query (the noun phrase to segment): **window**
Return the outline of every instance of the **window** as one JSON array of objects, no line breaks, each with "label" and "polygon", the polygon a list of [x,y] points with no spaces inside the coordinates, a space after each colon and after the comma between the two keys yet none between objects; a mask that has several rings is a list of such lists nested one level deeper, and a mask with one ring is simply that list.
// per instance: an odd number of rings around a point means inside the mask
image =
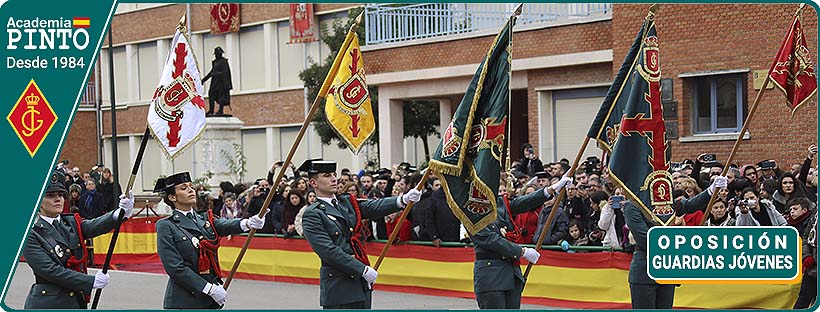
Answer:
[{"label": "window", "polygon": [[288,44],[290,33],[289,23],[285,21],[276,24],[278,35],[279,87],[287,87],[304,86],[298,75],[305,67],[306,60],[305,59],[304,47],[300,44]]},{"label": "window", "polygon": [[693,94],[694,122],[693,129],[694,134],[737,132],[742,126],[746,104],[746,73],[737,74],[697,77],[692,81]]},{"label": "window", "polygon": [[240,73],[241,89],[246,90],[261,89],[269,87],[265,85],[265,67],[263,66],[265,59],[263,44],[264,45],[263,25],[255,25],[257,26],[245,27],[240,30],[239,37],[239,43],[240,55],[239,62],[241,69]]},{"label": "window", "polygon": [[139,100],[145,101],[147,100],[151,100],[158,83],[160,74],[158,63],[158,55],[157,44],[156,40],[151,42],[141,43],[137,45],[137,50],[139,86]]},{"label": "window", "polygon": [[[122,103],[130,101],[128,86],[129,86],[128,78],[127,65],[128,59],[126,55],[126,46],[113,47],[114,74],[113,81],[115,88],[115,101],[118,103]],[[106,94],[106,98],[110,98],[110,96]],[[107,70],[103,70],[103,72],[108,72]],[[109,101],[108,103],[109,107],[111,104]]]}]

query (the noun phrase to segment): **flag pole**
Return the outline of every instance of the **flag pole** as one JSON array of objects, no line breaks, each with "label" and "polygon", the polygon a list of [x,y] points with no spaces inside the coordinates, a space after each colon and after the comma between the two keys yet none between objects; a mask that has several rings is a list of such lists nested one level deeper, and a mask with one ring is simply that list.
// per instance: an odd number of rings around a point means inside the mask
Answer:
[{"label": "flag pole", "polygon": [[[547,234],[551,231],[553,221],[556,216],[556,212],[566,193],[566,189],[565,188],[560,191],[555,201],[548,217],[536,242],[535,249],[540,251]],[[590,140],[590,136],[587,135],[584,140],[568,173],[568,176],[573,177],[582,156]],[[646,18],[650,18],[656,14],[659,8],[659,4],[652,4],[649,9],[650,13]],[[525,283],[525,285],[533,264],[529,263],[523,275]],[[644,39],[646,37],[647,29],[642,30]]]},{"label": "flag pole", "polygon": [[[347,38],[341,47],[331,67],[317,96],[314,100],[309,111],[291,148],[281,170],[277,174],[275,178],[271,183],[277,186],[286,172],[285,168],[290,164],[295,153],[310,123],[321,105],[320,102],[325,97],[332,82],[329,78],[334,77],[340,66],[344,52],[350,44],[352,39],[351,33],[355,33],[365,11],[361,12],[349,30]],[[251,229],[248,233],[248,235],[222,287],[227,290],[256,232],[256,229]],[[267,208],[270,204],[273,198],[274,192],[269,192],[258,215],[260,218],[264,217]]]},{"label": "flag pole", "polygon": [[[545,240],[547,233],[551,231],[552,227],[552,223],[557,214],[556,212],[560,203],[563,199],[565,197],[566,189],[562,188],[555,200],[552,208],[537,240],[535,247],[536,250],[541,250],[544,239]],[[585,136],[585,138],[567,175],[571,177],[573,176],[583,154],[590,140],[590,136]],[[533,263],[529,262],[523,276],[525,285],[526,286],[527,277],[531,271]]]},{"label": "flag pole", "polygon": [[[401,225],[405,220],[407,216],[414,205],[416,203],[411,201],[403,211],[398,220],[387,242],[383,248],[379,257],[375,263],[373,267],[377,272],[388,250],[397,237],[401,227]],[[421,191],[429,177],[431,170],[430,168],[427,168],[424,173],[419,183],[416,187],[416,190]]]},{"label": "flag pole", "polygon": [[[514,176],[511,170],[511,141],[510,143],[511,124],[508,117],[506,124],[506,132],[504,144],[506,145],[506,153],[504,156],[506,178],[505,178],[507,193],[514,188]],[[508,60],[510,64],[508,73],[510,82],[512,79],[512,56],[513,50],[512,46],[513,42],[513,38],[512,25],[510,28],[511,32],[508,44],[510,47],[508,53]],[[511,84],[508,84],[508,108],[507,115],[511,114],[512,108],[512,94]],[[520,3],[514,10],[513,16],[518,16],[522,13],[523,3]],[[510,22],[513,21],[511,17]]]},{"label": "flag pole", "polygon": [[[128,195],[132,188],[142,161],[146,146],[150,136],[150,131],[148,125],[146,126],[134,164],[124,194]],[[125,216],[121,211],[117,218],[117,224],[111,238],[102,269],[102,273],[106,274],[108,271],[121,227],[122,222],[129,216]],[[102,288],[98,288],[95,292],[91,308],[93,310],[97,308],[101,296]],[[111,82],[111,102],[112,116],[116,116],[114,111],[116,110],[113,93],[114,86]],[[109,56],[113,53],[111,48],[112,44],[112,34],[110,26],[109,29]],[[112,73],[109,78],[113,81],[113,59],[110,57],[109,68]],[[178,27],[184,28],[186,17],[184,14]],[[112,130],[116,132],[116,117],[112,117]],[[116,152],[116,139],[113,144]],[[116,160],[114,164],[116,169]],[[117,134],[114,134],[115,139]]]},{"label": "flag pole", "polygon": [[[746,118],[725,164],[721,173],[721,176],[726,176],[728,172],[730,164],[732,163],[739,147],[755,113],[758,105],[771,79],[770,76],[777,62],[777,58],[775,58],[768,71],[763,84],[757,94]],[[699,225],[704,225],[708,219],[713,205],[717,198],[718,190],[715,190],[710,199]],[[786,39],[790,36],[797,18],[795,18],[786,35]],[[795,15],[800,15],[805,4],[801,4]]]},{"label": "flag pole", "polygon": [[[137,174],[150,136],[149,127],[146,126],[134,164],[124,194],[128,195],[134,185]],[[102,273],[106,274],[109,268],[117,240],[121,229],[121,225],[125,218],[130,216],[125,215],[124,211],[121,211],[117,217],[117,223],[110,241],[109,246],[102,269]],[[93,310],[97,308],[101,296],[102,288],[97,288],[95,294],[91,309]]]}]

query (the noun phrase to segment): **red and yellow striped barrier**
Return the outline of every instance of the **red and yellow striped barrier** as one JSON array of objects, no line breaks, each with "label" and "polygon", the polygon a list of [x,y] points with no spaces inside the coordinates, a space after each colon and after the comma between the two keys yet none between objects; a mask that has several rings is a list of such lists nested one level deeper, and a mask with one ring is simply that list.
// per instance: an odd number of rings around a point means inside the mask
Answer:
[{"label": "red and yellow striped barrier", "polygon": [[[525,303],[571,308],[630,308],[630,297],[627,279],[631,255],[619,252],[569,253],[549,251],[542,251],[540,263],[534,266],[523,295]],[[472,277],[474,256],[472,248],[440,248],[412,245],[393,245],[380,269],[379,278],[376,289],[422,294],[474,298]],[[237,272],[237,277],[250,279],[318,284],[320,261],[303,239],[266,238],[254,238]],[[742,285],[684,285],[677,288],[675,304],[676,308],[704,308],[715,309],[740,308],[791,309],[799,291],[799,284],[789,285]],[[223,241],[220,251],[220,262],[223,267],[230,267],[244,242],[244,236]],[[378,243],[367,243],[366,247],[371,255],[371,262],[375,261],[384,244]]]},{"label": "red and yellow striped barrier", "polygon": [[[630,307],[630,297],[627,279],[631,255],[617,252],[568,253],[542,250],[541,262],[534,266],[523,295],[524,303],[570,308],[624,309]],[[472,248],[440,248],[402,244],[391,247],[381,267],[376,289],[430,295],[474,298],[472,277],[474,256]],[[256,237],[252,241],[249,249],[238,269],[236,276],[240,278],[271,281],[318,284],[320,261],[305,240],[264,237]],[[791,309],[799,291],[799,284],[787,285],[742,284],[734,285],[708,285],[684,285],[676,289],[675,308],[736,309],[740,308]],[[119,237],[112,263],[134,263],[159,262],[156,252],[156,235],[154,231],[154,220],[134,219],[125,223]],[[222,268],[230,268],[245,240],[245,236],[234,236],[229,239],[223,239],[219,254]],[[95,260],[102,262],[111,234],[95,238]],[[377,254],[384,247],[383,243],[366,243],[369,254]],[[375,262],[377,256],[371,256],[371,262]]]},{"label": "red and yellow striped barrier", "polygon": [[[155,222],[163,217],[143,217],[127,219],[122,225],[117,241],[111,263],[120,264],[159,263],[160,261],[156,247],[157,239]],[[100,265],[104,262],[110,243],[112,233],[99,236],[93,239],[94,253],[94,263]]]}]

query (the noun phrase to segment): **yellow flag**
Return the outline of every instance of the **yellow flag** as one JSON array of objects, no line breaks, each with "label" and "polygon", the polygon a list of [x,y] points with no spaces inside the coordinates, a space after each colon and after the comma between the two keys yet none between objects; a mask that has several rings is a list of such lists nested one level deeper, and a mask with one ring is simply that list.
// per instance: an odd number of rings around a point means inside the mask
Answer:
[{"label": "yellow flag", "polygon": [[331,84],[326,96],[325,111],[329,123],[341,139],[345,141],[353,153],[357,154],[366,141],[375,133],[375,118],[373,114],[369,92],[366,83],[364,65],[356,33],[351,31],[344,42],[349,42],[345,49],[341,50],[336,59],[342,58],[335,74],[332,70],[327,78]]}]

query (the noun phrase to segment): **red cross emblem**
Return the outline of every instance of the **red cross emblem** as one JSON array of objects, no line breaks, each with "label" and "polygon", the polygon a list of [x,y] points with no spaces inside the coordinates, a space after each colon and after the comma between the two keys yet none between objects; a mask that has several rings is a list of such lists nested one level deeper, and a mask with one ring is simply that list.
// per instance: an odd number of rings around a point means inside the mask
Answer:
[{"label": "red cross emblem", "polygon": [[638,113],[633,117],[623,117],[620,126],[620,133],[625,137],[635,134],[645,137],[652,151],[647,160],[653,170],[646,178],[642,190],[649,190],[651,194],[651,204],[654,208],[652,212],[659,216],[669,217],[666,223],[670,222],[675,211],[671,208],[672,200],[671,176],[668,172],[669,163],[666,157],[668,146],[665,135],[665,123],[663,117],[663,110],[660,93],[660,67],[657,36],[650,36],[645,39],[643,54],[644,62],[637,69],[639,74],[648,84],[648,93],[644,93],[644,99],[649,105],[648,118],[646,113]]}]

